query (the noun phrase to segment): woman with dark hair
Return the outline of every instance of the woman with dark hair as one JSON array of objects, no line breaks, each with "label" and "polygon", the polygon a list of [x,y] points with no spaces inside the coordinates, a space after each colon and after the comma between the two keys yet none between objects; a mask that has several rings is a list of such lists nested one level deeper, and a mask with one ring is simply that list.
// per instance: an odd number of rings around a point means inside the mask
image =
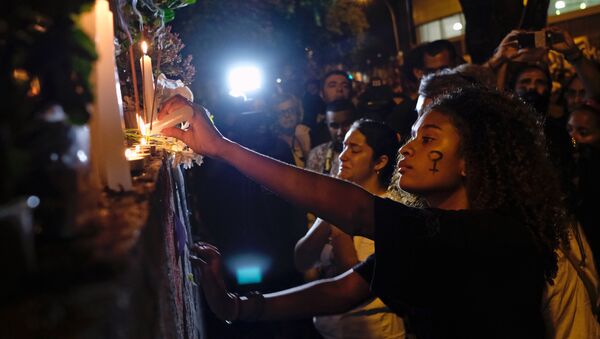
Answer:
[{"label": "woman with dark hair", "polygon": [[[353,182],[374,195],[381,197],[390,197],[387,190],[395,167],[395,159],[400,145],[397,134],[388,126],[380,122],[364,119],[360,119],[351,126],[344,139],[342,152],[339,157],[341,164],[337,177]],[[298,270],[305,271],[315,267],[320,269],[320,278],[331,278],[349,270],[374,252],[374,242],[364,237],[347,235],[334,226],[321,219],[317,219],[305,236],[297,242],[295,250],[295,262]],[[378,298],[372,297],[346,313],[333,315],[314,317],[314,325],[325,339],[358,338],[404,338],[405,334],[403,320],[395,314]]]},{"label": "woman with dark hair", "polygon": [[170,99],[161,110],[161,117],[185,105],[192,105],[196,111],[188,131],[171,128],[162,132],[182,140],[197,152],[226,161],[248,176],[276,193],[339,227],[345,233],[362,236],[375,240],[375,253],[364,262],[337,277],[266,295],[255,293],[241,297],[228,293],[220,273],[220,257],[215,247],[201,242],[192,248],[202,273],[201,284],[210,307],[221,318],[231,320],[266,320],[345,312],[368,298],[367,287],[396,313],[407,317],[407,327],[420,338],[543,338],[544,324],[540,310],[544,284],[553,280],[557,270],[556,249],[560,241],[566,241],[566,220],[556,179],[547,158],[539,117],[519,100],[497,92],[469,88],[443,96],[427,107],[413,128],[413,138],[399,150],[403,158],[398,163],[401,189],[422,197],[428,204],[428,208],[416,208],[378,197],[351,183],[289,166],[246,149],[222,137],[212,125],[204,110],[180,98]]}]

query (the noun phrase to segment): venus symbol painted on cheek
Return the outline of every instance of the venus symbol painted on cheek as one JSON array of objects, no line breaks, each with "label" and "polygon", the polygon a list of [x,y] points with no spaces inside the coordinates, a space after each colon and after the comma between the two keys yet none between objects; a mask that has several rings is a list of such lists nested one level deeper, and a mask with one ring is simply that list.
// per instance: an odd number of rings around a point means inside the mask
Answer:
[{"label": "venus symbol painted on cheek", "polygon": [[443,153],[439,151],[434,150],[434,151],[429,152],[428,157],[433,163],[432,168],[428,169],[435,174],[436,172],[440,172],[439,171],[437,168],[437,162],[443,158]]}]

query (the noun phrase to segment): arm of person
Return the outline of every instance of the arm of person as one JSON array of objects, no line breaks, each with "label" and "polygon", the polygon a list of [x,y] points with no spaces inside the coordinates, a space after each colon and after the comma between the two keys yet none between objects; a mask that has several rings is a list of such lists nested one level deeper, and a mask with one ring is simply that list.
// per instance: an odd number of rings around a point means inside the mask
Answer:
[{"label": "arm of person", "polygon": [[[372,239],[374,226],[373,205],[374,197],[368,192],[355,184],[298,168],[278,161],[250,150],[223,137],[212,123],[206,110],[202,107],[194,104],[180,96],[176,96],[164,102],[158,115],[159,119],[179,109],[193,108],[194,112],[189,129],[185,131],[174,127],[162,130],[162,135],[174,137],[181,140],[197,153],[225,161],[256,182],[266,187],[276,194],[306,210],[313,212],[325,220],[336,225],[345,232],[353,235],[358,234]],[[330,199],[334,196],[345,197],[342,199]]]},{"label": "arm of person", "polygon": [[308,156],[311,149],[310,131],[309,127],[303,124],[298,124],[295,129],[295,136],[299,143],[303,154],[304,159],[308,159]]},{"label": "arm of person", "polygon": [[519,52],[516,43],[516,36],[521,32],[517,30],[513,30],[506,36],[503,39],[495,50],[491,58],[482,65],[491,69],[496,74],[497,84],[497,88],[501,90],[504,88],[506,81],[507,62]]},{"label": "arm of person", "polygon": [[[333,278],[316,281],[290,289],[265,295],[265,302],[264,313],[260,316],[260,320],[275,320],[305,317],[315,315],[337,314],[347,312],[371,296],[369,284],[357,273],[352,270],[348,270],[344,273]],[[240,319],[251,318],[253,310],[249,303],[242,302],[240,306]]]},{"label": "arm of person", "polygon": [[578,48],[569,32],[566,31],[557,27],[550,27],[545,30],[548,30],[563,36],[563,41],[552,44],[550,48],[564,55],[567,60],[575,67],[578,76],[582,82],[585,89],[587,98],[596,100],[600,100],[600,78],[600,71],[593,62],[585,57],[580,49]]},{"label": "arm of person", "polygon": [[198,243],[191,247],[193,254],[191,261],[200,268],[202,274],[200,282],[209,306],[218,317],[225,320],[274,320],[305,317],[313,315],[342,313],[361,303],[371,295],[369,284],[357,273],[351,270],[331,279],[317,281],[279,292],[264,295],[264,299],[258,302],[255,298],[245,297],[239,297],[227,291],[222,276],[220,255],[217,249],[210,244]]},{"label": "arm of person", "polygon": [[339,272],[344,272],[350,269],[360,262],[354,245],[353,237],[343,232],[336,227],[332,225],[331,228],[331,242],[333,249],[333,256],[335,264]]},{"label": "arm of person", "polygon": [[544,51],[543,49],[519,49],[517,36],[525,31],[521,30],[514,30],[506,35],[495,50],[491,58],[482,65],[488,67],[496,74],[497,82],[497,89],[502,90],[505,88],[507,80],[508,61],[535,61],[542,58]]},{"label": "arm of person", "polygon": [[329,241],[331,233],[331,225],[318,217],[305,236],[298,240],[295,247],[294,258],[296,269],[302,272],[312,268],[319,259],[323,248]]}]

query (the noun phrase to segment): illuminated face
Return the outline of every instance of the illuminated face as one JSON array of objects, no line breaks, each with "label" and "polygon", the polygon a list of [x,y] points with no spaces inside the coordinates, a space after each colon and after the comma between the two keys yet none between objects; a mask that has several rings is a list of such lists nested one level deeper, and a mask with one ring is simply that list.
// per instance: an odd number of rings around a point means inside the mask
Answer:
[{"label": "illuminated face", "polygon": [[283,129],[288,129],[286,130],[293,129],[299,122],[299,113],[298,109],[293,101],[289,100],[281,103],[276,106],[276,110],[278,122],[279,126]]},{"label": "illuminated face", "polygon": [[413,138],[401,148],[402,159],[398,164],[398,169],[401,175],[399,184],[403,190],[420,196],[428,200],[432,197],[464,190],[465,164],[463,158],[459,153],[460,139],[458,132],[447,116],[437,111],[430,111],[419,118],[413,127]]},{"label": "illuminated face", "polygon": [[548,80],[545,74],[541,70],[537,69],[529,69],[521,73],[518,77],[515,86],[515,91],[518,93],[523,93],[535,90],[538,94],[543,95],[549,90],[548,85]]},{"label": "illuminated face", "polygon": [[331,138],[336,149],[341,149],[342,143],[346,134],[350,128],[353,122],[353,115],[351,111],[327,111],[326,114],[327,125]]},{"label": "illuminated face", "polygon": [[568,132],[575,142],[582,144],[588,144],[600,148],[600,122],[594,115],[594,113],[584,109],[579,109],[571,113],[567,126],[567,130]]},{"label": "illuminated face", "polygon": [[322,91],[323,100],[327,103],[330,103],[337,100],[348,99],[350,98],[350,94],[351,86],[350,82],[347,77],[343,76],[339,74],[335,74],[328,76],[324,83],[324,87]]},{"label": "illuminated face", "polygon": [[585,99],[586,93],[585,89],[580,79],[577,76],[571,83],[567,89],[566,88],[565,97],[568,111],[573,112],[574,110],[582,105]]},{"label": "illuminated face", "polygon": [[340,168],[338,176],[343,179],[351,181],[361,185],[367,182],[369,179],[377,177],[377,172],[382,166],[378,165],[373,159],[373,149],[367,143],[366,137],[357,129],[351,129],[346,135],[343,144],[343,150],[339,157],[340,161]]}]

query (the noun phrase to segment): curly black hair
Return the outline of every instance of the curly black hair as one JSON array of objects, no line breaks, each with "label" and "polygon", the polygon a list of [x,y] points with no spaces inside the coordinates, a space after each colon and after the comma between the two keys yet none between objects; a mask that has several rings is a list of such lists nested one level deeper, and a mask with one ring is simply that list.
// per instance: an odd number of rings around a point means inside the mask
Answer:
[{"label": "curly black hair", "polygon": [[551,284],[557,271],[557,261],[555,251],[560,244],[568,243],[568,230],[569,221],[564,205],[564,196],[561,191],[557,176],[553,170],[547,154],[543,125],[540,116],[515,96],[486,89],[470,87],[461,89],[440,97],[423,112],[436,111],[448,116],[461,135],[460,151],[466,162],[467,180],[467,191],[470,207],[474,209],[499,209],[515,211],[517,215],[521,215],[532,234],[544,259],[544,268],[546,280]]}]

